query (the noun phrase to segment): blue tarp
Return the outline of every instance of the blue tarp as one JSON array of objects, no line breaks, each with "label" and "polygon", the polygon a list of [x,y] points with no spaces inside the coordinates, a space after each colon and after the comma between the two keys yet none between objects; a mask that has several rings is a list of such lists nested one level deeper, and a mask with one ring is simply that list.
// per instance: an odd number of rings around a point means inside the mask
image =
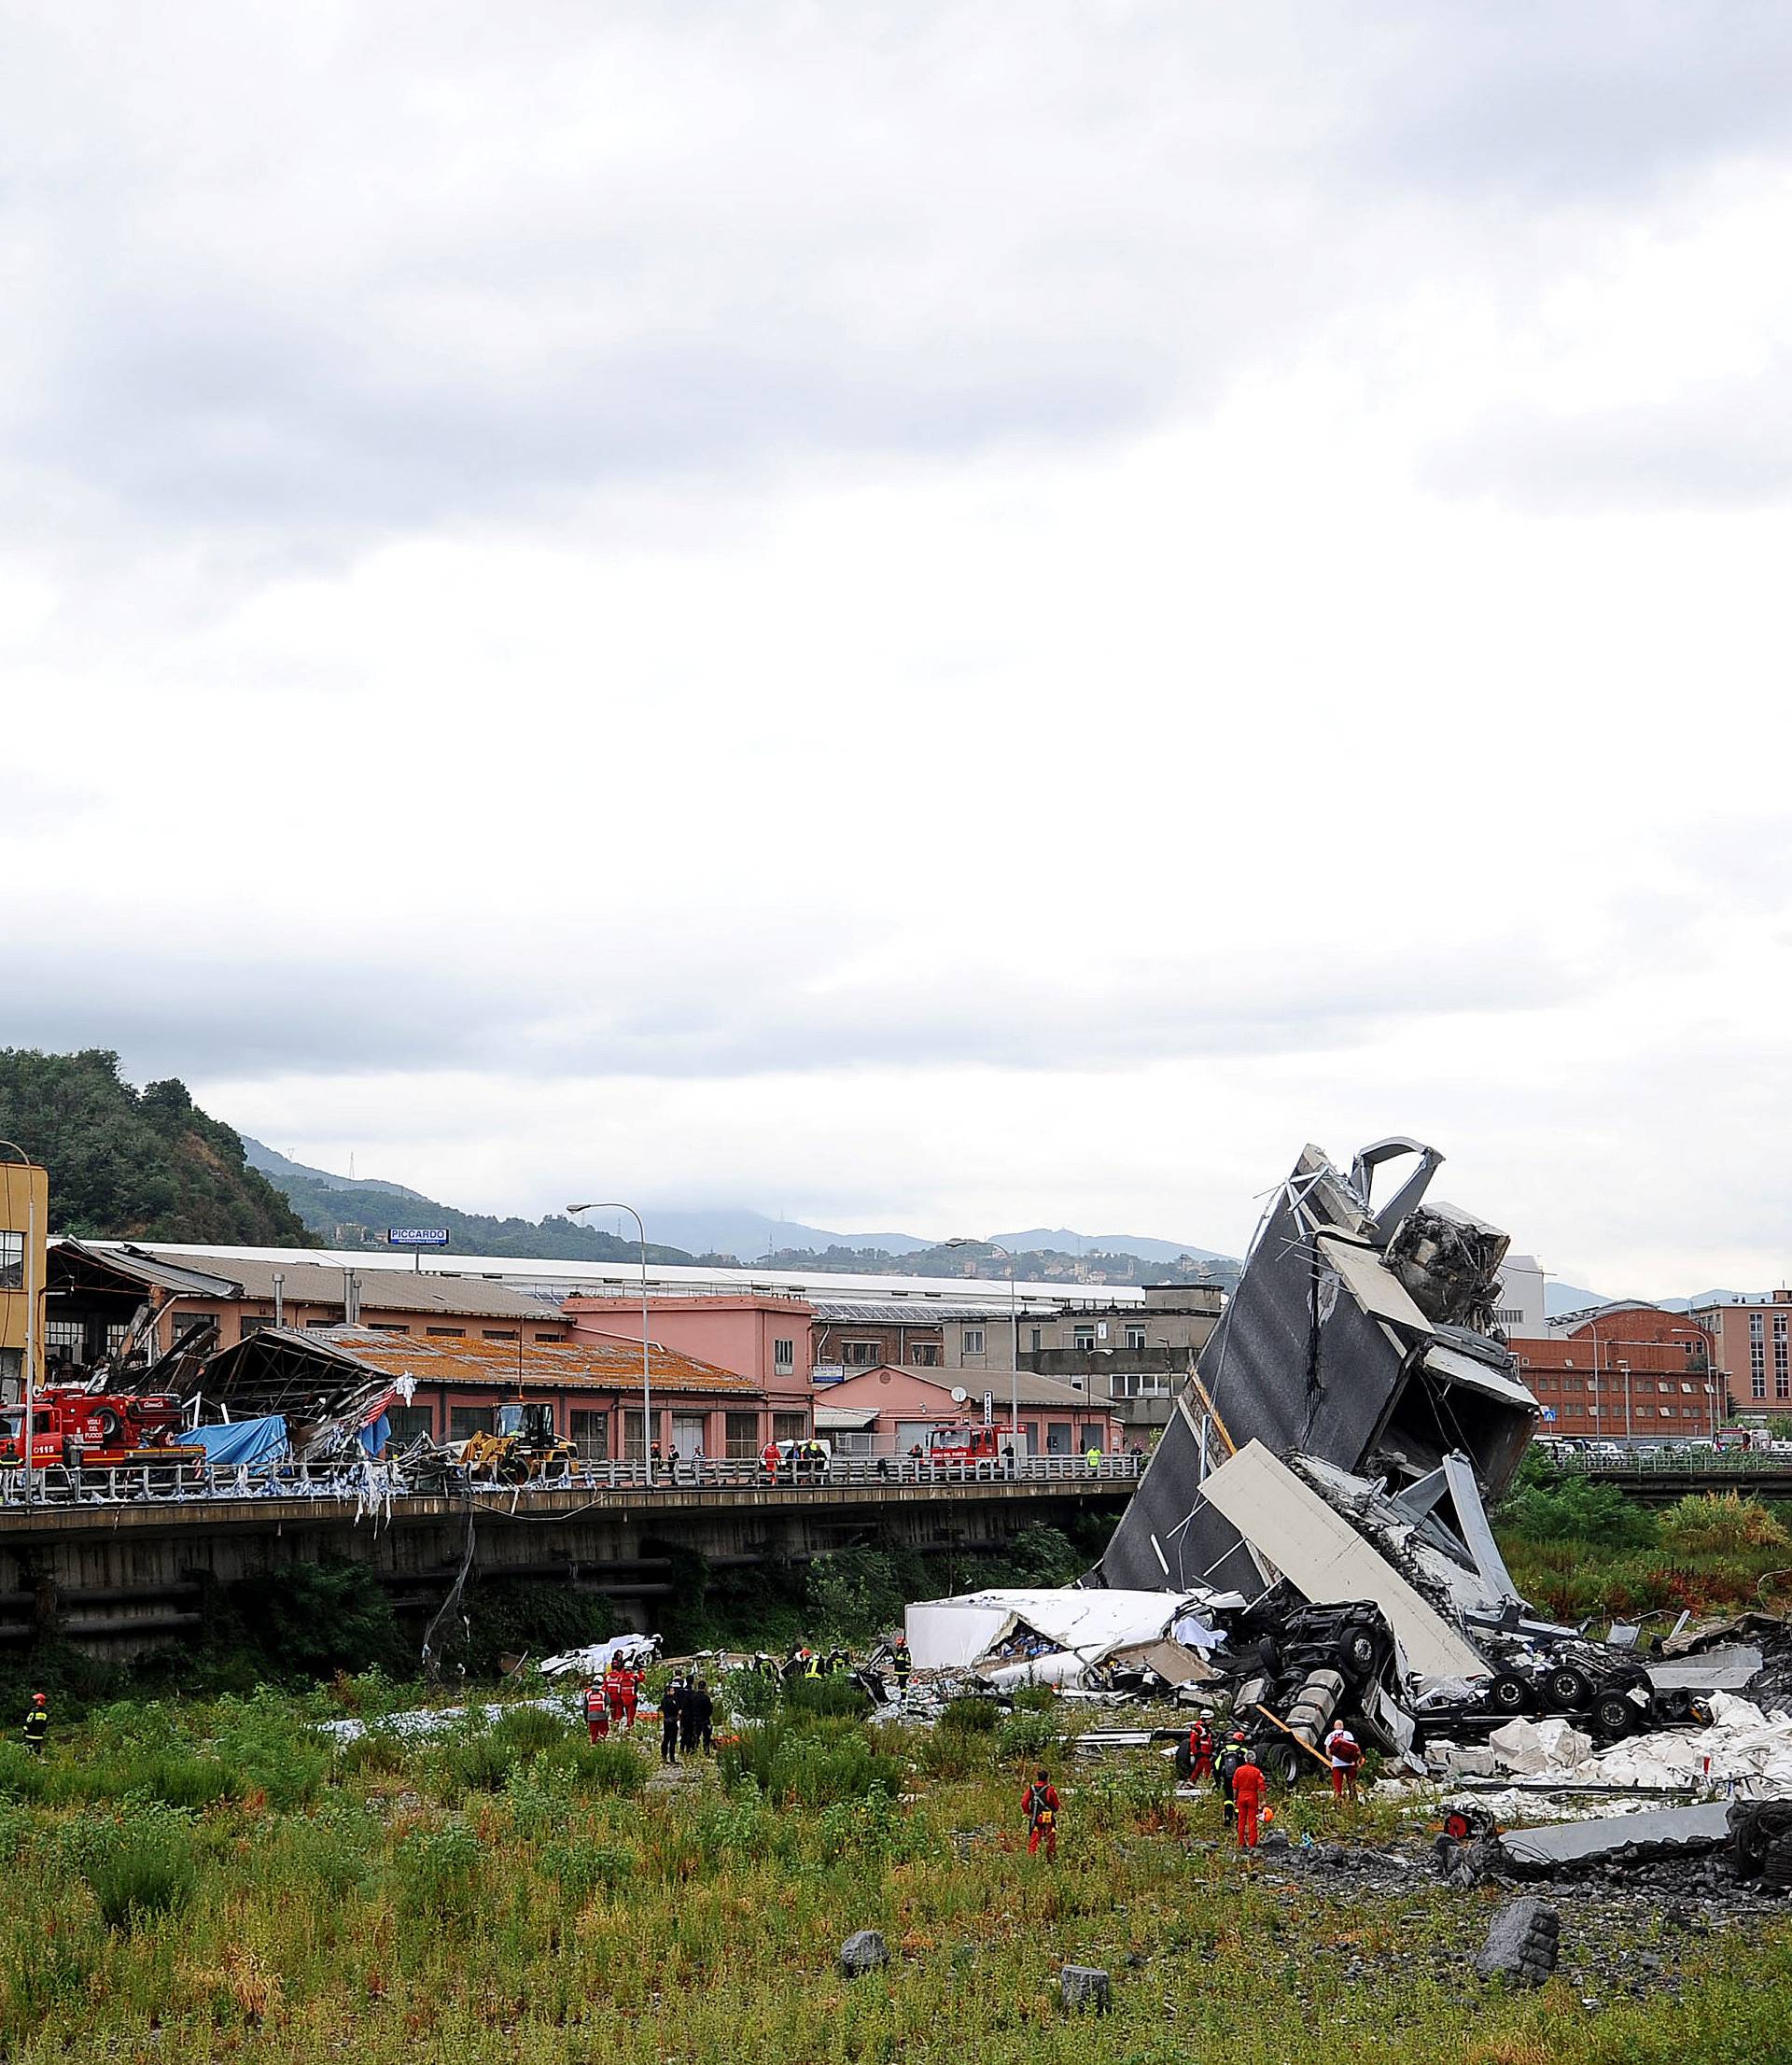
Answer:
[{"label": "blue tarp", "polygon": [[287,1425],[283,1417],[277,1415],[221,1425],[201,1426],[181,1439],[204,1448],[212,1465],[231,1467],[255,1464],[286,1456],[288,1449]]},{"label": "blue tarp", "polygon": [[360,1430],[359,1440],[371,1457],[378,1457],[383,1452],[390,1437],[390,1420],[383,1412],[377,1419]]}]

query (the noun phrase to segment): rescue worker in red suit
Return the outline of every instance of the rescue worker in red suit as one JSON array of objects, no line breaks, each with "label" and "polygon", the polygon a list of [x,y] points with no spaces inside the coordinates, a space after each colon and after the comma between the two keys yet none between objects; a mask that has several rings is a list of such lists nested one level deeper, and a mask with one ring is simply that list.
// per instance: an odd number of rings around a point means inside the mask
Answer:
[{"label": "rescue worker in red suit", "polygon": [[1040,1768],[1024,1794],[1023,1805],[1029,1829],[1028,1847],[1029,1855],[1036,1855],[1043,1844],[1048,1861],[1055,1860],[1057,1844],[1057,1819],[1060,1809],[1059,1797],[1043,1768]]},{"label": "rescue worker in red suit", "polygon": [[631,1675],[624,1668],[613,1663],[605,1672],[603,1683],[609,1720],[613,1725],[622,1725],[633,1689]]},{"label": "rescue worker in red suit", "polygon": [[1242,1759],[1232,1775],[1231,1788],[1237,1814],[1239,1847],[1253,1851],[1257,1846],[1260,1815],[1266,1791],[1265,1775],[1255,1760],[1254,1752],[1247,1746]]},{"label": "rescue worker in red suit", "polygon": [[1216,1744],[1212,1731],[1206,1720],[1202,1719],[1191,1729],[1188,1740],[1191,1782],[1198,1784],[1211,1778]]},{"label": "rescue worker in red suit", "polygon": [[1325,1739],[1324,1748],[1330,1761],[1332,1787],[1335,1798],[1348,1798],[1353,1805],[1357,1799],[1357,1778],[1363,1752],[1352,1733],[1340,1723]]},{"label": "rescue worker in red suit", "polygon": [[595,1743],[608,1738],[609,1727],[609,1709],[606,1691],[602,1684],[595,1681],[587,1687],[584,1695],[584,1710],[591,1742]]},{"label": "rescue worker in red suit", "polygon": [[625,1728],[632,1730],[636,1720],[638,1703],[644,1682],[645,1673],[642,1668],[636,1666],[624,1668],[623,1712]]}]

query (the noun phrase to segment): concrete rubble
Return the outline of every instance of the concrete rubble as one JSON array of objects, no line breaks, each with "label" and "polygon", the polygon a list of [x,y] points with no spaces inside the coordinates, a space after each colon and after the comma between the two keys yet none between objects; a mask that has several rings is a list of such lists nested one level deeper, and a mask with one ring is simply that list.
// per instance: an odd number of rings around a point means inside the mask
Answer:
[{"label": "concrete rubble", "polygon": [[854,1932],[842,1943],[838,1955],[839,1970],[845,1977],[856,1977],[889,1965],[890,1959],[885,1938],[880,1932],[866,1930]]},{"label": "concrete rubble", "polygon": [[[1535,1616],[1507,1573],[1488,1518],[1532,1440],[1538,1415],[1493,1316],[1506,1235],[1428,1193],[1443,1156],[1420,1142],[1393,1138],[1363,1149],[1345,1170],[1309,1145],[1267,1207],[1238,1289],[1201,1356],[1098,1568],[1068,1593],[987,1593],[910,1608],[907,1633],[917,1673],[909,1712],[951,1689],[1001,1694],[1041,1682],[1071,1698],[1167,1697],[1244,1733],[1275,1776],[1317,1775],[1324,1734],[1341,1721],[1406,1784],[1440,1776],[1477,1790],[1489,1830],[1449,1846],[1468,1875],[1496,1818],[1562,1823],[1563,1869],[1607,1850],[1602,1822],[1632,1824],[1609,1853],[1714,1851],[1727,1797],[1792,1797],[1792,1630],[1765,1616],[1645,1643],[1639,1627],[1617,1628],[1605,1642]],[[1640,1822],[1689,1809],[1696,1818],[1659,1825],[1703,1832],[1695,1841],[1643,1844]]]},{"label": "concrete rubble", "polygon": [[1059,1975],[1060,1995],[1065,2006],[1074,2011],[1089,2009],[1098,2014],[1107,2014],[1112,2008],[1112,1988],[1110,1973],[1102,1969],[1068,1963],[1061,1968]]},{"label": "concrete rubble", "polygon": [[1475,1970],[1483,1982],[1501,1975],[1522,1985],[1540,1986],[1555,1972],[1560,1957],[1561,1918],[1556,1909],[1533,1897],[1512,1903],[1497,1915],[1490,1928],[1486,1944],[1475,1961]]}]

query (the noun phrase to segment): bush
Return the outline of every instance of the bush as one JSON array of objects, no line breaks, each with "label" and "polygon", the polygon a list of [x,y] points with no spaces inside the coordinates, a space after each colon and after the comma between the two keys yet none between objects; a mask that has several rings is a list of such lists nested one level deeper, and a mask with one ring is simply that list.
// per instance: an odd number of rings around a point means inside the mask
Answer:
[{"label": "bush", "polygon": [[401,1771],[408,1762],[408,1745],[395,1731],[377,1727],[369,1729],[360,1735],[339,1746],[335,1752],[338,1775],[389,1775]]},{"label": "bush", "polygon": [[1521,1539],[1534,1542],[1595,1541],[1610,1545],[1646,1543],[1654,1538],[1652,1517],[1614,1486],[1581,1477],[1563,1477],[1553,1485],[1530,1483],[1505,1501],[1500,1512],[1501,1529]]},{"label": "bush", "polygon": [[1001,1757],[1034,1762],[1057,1746],[1060,1733],[1056,1719],[1048,1714],[1037,1711],[1019,1710],[1007,1717],[997,1733],[996,1747]]},{"label": "bush", "polygon": [[729,1671],[720,1680],[717,1695],[718,1710],[724,1715],[733,1713],[746,1720],[767,1720],[776,1712],[780,1702],[781,1688],[777,1680],[758,1671],[743,1670]]},{"label": "bush", "polygon": [[524,1756],[560,1747],[571,1738],[571,1726],[564,1713],[538,1706],[521,1705],[510,1707],[495,1721],[492,1736]]},{"label": "bush", "polygon": [[369,1565],[335,1559],[315,1565],[297,1565],[241,1580],[228,1588],[229,1612],[216,1635],[252,1652],[270,1681],[323,1680],[342,1672],[362,1670],[372,1665],[395,1673],[414,1666],[414,1652],[400,1630],[389,1599]]},{"label": "bush", "polygon": [[134,1805],[122,1816],[86,1814],[66,1827],[63,1841],[70,1862],[88,1885],[107,1928],[133,1932],[147,1916],[179,1910],[191,1897],[198,1880],[190,1830],[184,1815],[165,1806]]},{"label": "bush", "polygon": [[938,1721],[938,1727],[967,1735],[992,1735],[1001,1720],[1001,1709],[994,1699],[976,1696],[960,1696],[947,1700]]},{"label": "bush", "polygon": [[407,1913],[417,1918],[463,1918],[475,1903],[482,1852],[476,1835],[463,1823],[455,1821],[435,1830],[413,1833],[399,1854],[401,1900]]},{"label": "bush", "polygon": [[452,1799],[468,1791],[496,1791],[503,1787],[513,1766],[521,1760],[521,1752],[491,1733],[445,1738],[437,1751],[439,1771],[445,1797]]},{"label": "bush", "polygon": [[724,1786],[734,1791],[751,1780],[770,1801],[817,1807],[881,1791],[893,1794],[899,1788],[902,1770],[893,1759],[878,1751],[861,1727],[803,1727],[781,1720],[747,1728],[736,1740],[720,1745],[718,1760]]},{"label": "bush", "polygon": [[1792,1536],[1783,1523],[1760,1502],[1733,1493],[1687,1496],[1658,1516],[1662,1546],[1685,1553],[1719,1552],[1739,1553],[1757,1549],[1792,1549]]},{"label": "bush", "polygon": [[613,1893],[627,1886],[637,1874],[637,1861],[633,1852],[619,1846],[584,1843],[555,1843],[543,1847],[539,1863],[543,1875],[555,1882],[568,1905],[582,1906],[596,1890]]},{"label": "bush", "polygon": [[1015,1691],[1012,1696],[1012,1703],[1016,1711],[1053,1711],[1058,1704],[1056,1691],[1048,1685],[1025,1685]]},{"label": "bush", "polygon": [[818,1679],[797,1679],[782,1686],[782,1703],[791,1713],[814,1716],[862,1717],[871,1711],[871,1702],[863,1689],[848,1677],[836,1676]]},{"label": "bush", "polygon": [[610,1739],[595,1743],[571,1740],[553,1756],[555,1764],[567,1769],[579,1788],[588,1792],[627,1795],[639,1791],[647,1783],[648,1766],[644,1759],[628,1742]]}]

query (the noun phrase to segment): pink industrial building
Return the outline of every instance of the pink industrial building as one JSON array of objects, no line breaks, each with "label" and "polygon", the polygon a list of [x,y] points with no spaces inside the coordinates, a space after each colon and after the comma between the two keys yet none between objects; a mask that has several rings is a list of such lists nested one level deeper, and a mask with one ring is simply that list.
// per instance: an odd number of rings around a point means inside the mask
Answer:
[{"label": "pink industrial building", "polygon": [[[760,1296],[651,1297],[648,1304],[652,1342],[736,1374],[765,1395],[772,1439],[804,1439],[814,1431],[811,1338],[813,1309],[800,1299]],[[593,1336],[640,1342],[641,1304],[620,1296],[571,1295],[563,1300],[559,1313],[575,1339]]]}]

